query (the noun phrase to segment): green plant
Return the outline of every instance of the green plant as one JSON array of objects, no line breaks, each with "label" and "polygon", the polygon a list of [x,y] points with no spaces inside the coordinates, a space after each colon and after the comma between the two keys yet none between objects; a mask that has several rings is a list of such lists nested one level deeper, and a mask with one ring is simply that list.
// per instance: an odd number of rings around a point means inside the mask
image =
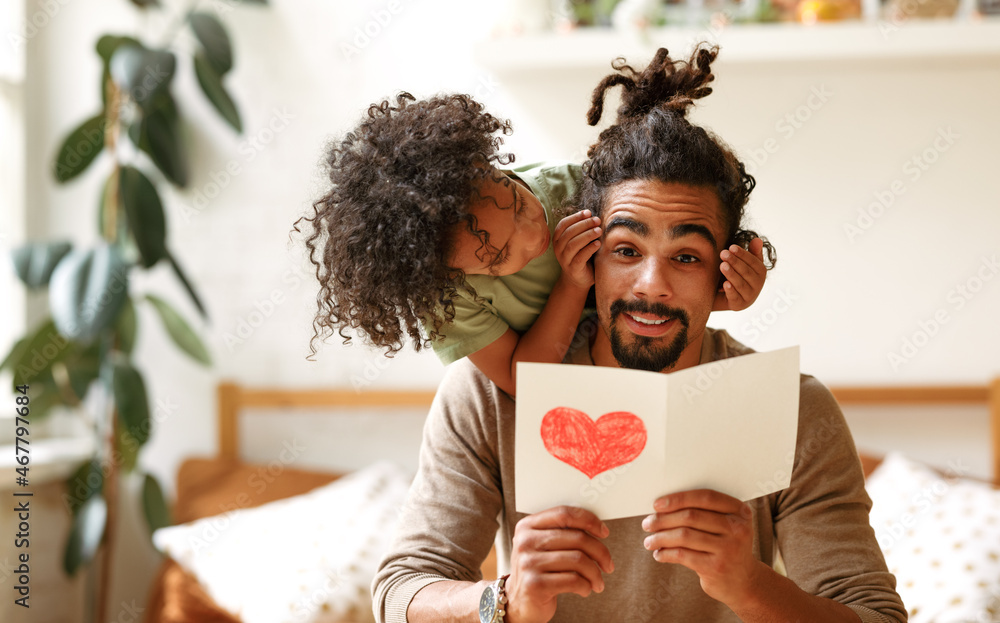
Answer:
[{"label": "green plant", "polygon": [[[133,36],[108,34],[99,38],[95,49],[102,60],[101,87],[102,109],[67,135],[55,158],[53,174],[63,184],[82,174],[105,152],[107,175],[98,203],[97,224],[103,241],[89,248],[74,248],[70,242],[32,242],[12,251],[15,269],[22,282],[31,290],[47,290],[50,314],[13,345],[0,367],[12,372],[15,387],[28,385],[32,418],[44,417],[55,405],[79,406],[94,386],[103,389],[109,408],[98,420],[99,455],[79,469],[68,481],[67,503],[74,516],[66,547],[63,568],[70,575],[91,561],[102,544],[109,549],[113,534],[119,473],[136,471],[138,453],[150,436],[152,423],[143,375],[131,359],[137,331],[136,304],[148,302],[179,349],[203,365],[211,365],[208,350],[186,319],[164,298],[132,291],[130,274],[166,261],[202,317],[207,317],[205,307],[168,244],[165,214],[157,187],[165,181],[183,189],[189,181],[189,163],[180,110],[171,90],[179,55],[169,48],[182,30],[188,28],[197,43],[190,54],[200,89],[226,122],[237,132],[243,131],[238,110],[222,81],[234,64],[229,35],[214,13],[199,11],[194,1],[172,26],[163,46],[149,46]],[[143,507],[150,531],[170,523],[169,511],[160,486],[152,474],[144,474]],[[142,10],[159,9],[159,0],[130,0]],[[100,586],[106,592],[110,555],[106,555]],[[240,0],[247,4],[266,4],[266,0]],[[98,599],[98,620],[104,620],[101,603]]]}]

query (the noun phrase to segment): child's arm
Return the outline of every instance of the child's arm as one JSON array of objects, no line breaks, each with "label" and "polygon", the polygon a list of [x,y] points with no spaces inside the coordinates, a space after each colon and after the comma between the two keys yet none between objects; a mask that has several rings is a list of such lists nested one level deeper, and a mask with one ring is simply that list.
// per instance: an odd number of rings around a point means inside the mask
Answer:
[{"label": "child's arm", "polygon": [[554,246],[562,271],[541,313],[529,330],[522,335],[510,329],[492,343],[469,356],[470,360],[501,389],[511,395],[515,395],[517,362],[560,363],[568,350],[578,325],[588,293],[594,281],[593,269],[587,262],[600,246],[600,220],[585,210],[562,219],[555,229]]},{"label": "child's arm", "polygon": [[762,290],[766,275],[766,268],[763,262],[763,241],[759,238],[754,238],[750,243],[748,251],[734,244],[720,253],[722,261],[720,269],[726,279],[716,296],[712,311],[734,310],[739,311],[748,308],[756,299]]}]

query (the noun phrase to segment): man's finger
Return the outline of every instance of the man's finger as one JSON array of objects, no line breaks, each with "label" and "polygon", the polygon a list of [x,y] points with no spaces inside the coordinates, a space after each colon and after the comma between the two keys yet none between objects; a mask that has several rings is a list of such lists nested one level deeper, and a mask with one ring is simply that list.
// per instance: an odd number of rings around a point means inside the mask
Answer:
[{"label": "man's finger", "polygon": [[592,512],[574,506],[557,506],[525,517],[521,522],[526,522],[526,527],[537,529],[566,528],[584,531],[599,539],[607,536],[610,532],[607,526]]},{"label": "man's finger", "polygon": [[527,555],[533,552],[577,552],[606,572],[613,572],[613,567],[610,552],[605,544],[590,534],[578,529],[558,528],[541,529],[531,528],[515,535],[515,548]]},{"label": "man's finger", "polygon": [[560,550],[554,551],[528,552],[521,555],[518,561],[522,568],[531,570],[536,573],[553,574],[572,572],[586,580],[590,589],[596,592],[603,592],[605,584],[600,566],[591,558],[579,550]]},{"label": "man's finger", "polygon": [[721,536],[694,529],[682,527],[654,533],[644,539],[643,546],[650,551],[665,549],[682,548],[707,553],[715,553],[721,550],[724,543]]},{"label": "man's finger", "polygon": [[538,574],[534,574],[529,578],[525,578],[523,589],[527,598],[545,601],[561,594],[574,593],[583,597],[589,596],[593,589],[591,582],[584,577],[574,572],[553,572]]},{"label": "man's finger", "polygon": [[654,501],[653,507],[656,512],[661,513],[672,512],[686,508],[695,508],[727,514],[741,514],[749,511],[749,506],[734,497],[709,489],[696,489],[671,494],[663,496]]},{"label": "man's finger", "polygon": [[644,518],[642,522],[642,528],[648,532],[656,532],[685,527],[691,528],[712,534],[723,535],[730,533],[732,525],[732,514],[727,514],[695,508],[685,508],[677,511],[666,513],[655,513]]}]

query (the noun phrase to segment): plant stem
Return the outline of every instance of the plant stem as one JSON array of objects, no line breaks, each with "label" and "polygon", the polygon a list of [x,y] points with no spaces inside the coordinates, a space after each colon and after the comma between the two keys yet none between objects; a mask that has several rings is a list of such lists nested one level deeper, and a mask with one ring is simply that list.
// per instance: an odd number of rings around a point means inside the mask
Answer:
[{"label": "plant stem", "polygon": [[109,242],[116,242],[117,238],[118,198],[118,173],[120,169],[120,164],[117,154],[117,146],[120,130],[120,108],[122,104],[121,92],[117,85],[109,78],[105,85],[107,100],[105,135],[105,147],[114,158],[114,169],[113,176],[115,181],[111,185],[110,191],[105,197],[104,213],[105,217],[103,237]]},{"label": "plant stem", "polygon": [[107,456],[109,461],[108,472],[104,477],[103,494],[107,508],[106,520],[103,538],[103,554],[101,563],[96,615],[96,623],[102,623],[108,620],[107,615],[111,589],[114,549],[114,542],[116,535],[119,492],[118,488],[120,475],[118,462],[115,458],[115,446],[118,435],[119,426],[117,408],[112,408],[111,414],[112,420],[112,428],[107,442],[109,451]]}]

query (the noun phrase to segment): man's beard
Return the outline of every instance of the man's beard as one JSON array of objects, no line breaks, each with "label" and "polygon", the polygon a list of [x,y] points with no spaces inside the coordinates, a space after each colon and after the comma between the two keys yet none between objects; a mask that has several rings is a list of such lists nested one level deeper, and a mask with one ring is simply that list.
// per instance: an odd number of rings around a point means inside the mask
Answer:
[{"label": "man's beard", "polygon": [[[661,303],[649,303],[639,300],[628,302],[620,299],[611,303],[608,332],[613,355],[621,367],[658,372],[674,365],[687,345],[689,320],[686,312],[682,309],[669,307]],[[658,338],[635,335],[631,336],[632,342],[625,345],[621,333],[615,324],[616,318],[624,312],[645,313],[656,315],[663,318],[677,320],[682,327],[670,344],[659,346],[655,345]]]}]

